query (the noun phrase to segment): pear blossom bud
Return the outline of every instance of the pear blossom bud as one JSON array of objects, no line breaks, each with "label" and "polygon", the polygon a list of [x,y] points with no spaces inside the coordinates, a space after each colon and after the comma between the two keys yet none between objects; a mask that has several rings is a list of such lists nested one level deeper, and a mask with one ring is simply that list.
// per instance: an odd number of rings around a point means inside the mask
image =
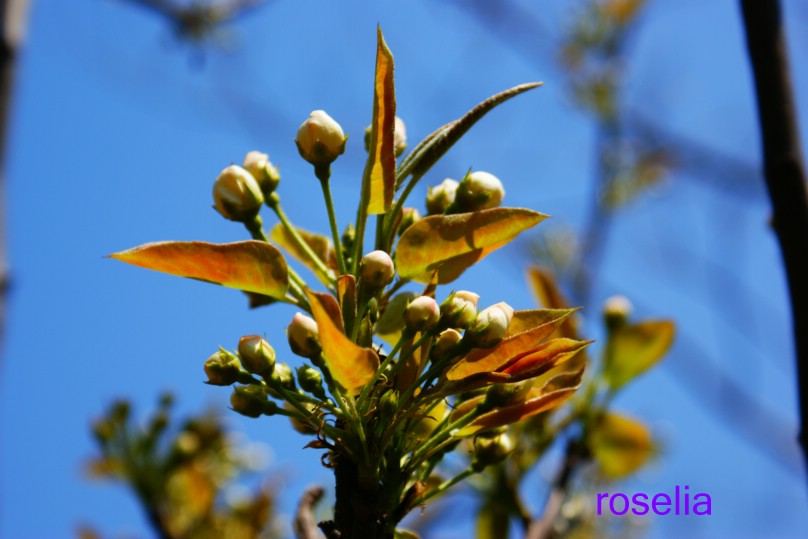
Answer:
[{"label": "pear blossom bud", "polygon": [[236,165],[232,165],[224,168],[215,181],[213,189],[214,207],[221,215],[230,220],[247,223],[253,220],[257,215],[264,201],[260,186],[253,176],[243,168]]},{"label": "pear blossom bud", "polygon": [[387,252],[381,250],[377,250],[364,255],[360,262],[359,274],[364,284],[374,288],[381,288],[392,282],[395,275],[395,270],[393,261]]},{"label": "pear blossom bud", "polygon": [[299,384],[302,389],[318,398],[325,400],[326,396],[322,384],[322,376],[317,370],[307,365],[303,365],[297,369],[297,377]]},{"label": "pear blossom bud", "polygon": [[241,166],[252,175],[259,185],[264,196],[267,198],[275,191],[280,181],[280,174],[278,168],[270,162],[267,154],[257,151],[249,151],[246,155]]},{"label": "pear blossom bud", "polygon": [[427,194],[426,203],[427,214],[430,215],[442,214],[455,202],[456,194],[459,184],[456,180],[446,178],[442,183],[435,187],[430,187]]},{"label": "pear blossom bud", "polygon": [[614,329],[626,324],[633,310],[633,305],[625,296],[617,295],[607,299],[604,305],[603,314],[607,328]]},{"label": "pear blossom bud", "polygon": [[421,220],[421,214],[417,209],[413,208],[403,208],[401,215],[401,220],[397,232],[399,236],[407,229],[414,224]]},{"label": "pear blossom bud", "polygon": [[466,330],[464,337],[470,341],[473,346],[481,348],[486,348],[494,346],[502,340],[507,332],[509,326],[513,316],[513,309],[506,303],[500,302],[479,312],[476,319]]},{"label": "pear blossom bud", "polygon": [[469,212],[498,207],[502,203],[505,193],[503,186],[500,180],[490,173],[481,171],[469,172],[460,183],[457,189],[455,201],[458,210],[462,212]]},{"label": "pear blossom bud", "polygon": [[241,338],[239,342],[238,349],[239,354],[242,364],[248,372],[258,375],[266,380],[270,378],[274,370],[276,355],[274,349],[263,339],[259,336],[255,335],[249,335]]},{"label": "pear blossom bud", "polygon": [[405,150],[407,146],[407,136],[405,124],[400,117],[396,116],[394,120],[394,149],[396,157],[400,156]]},{"label": "pear blossom bud", "polygon": [[506,433],[498,433],[490,435],[483,435],[477,436],[474,440],[474,449],[472,461],[472,465],[476,471],[480,471],[486,467],[503,461],[515,448],[512,438]]},{"label": "pear blossom bud", "polygon": [[316,322],[311,318],[300,313],[296,313],[287,329],[288,342],[293,353],[303,357],[310,358],[318,355],[322,349],[319,338],[319,329]]},{"label": "pear blossom bud", "polygon": [[404,313],[404,319],[407,328],[414,331],[422,331],[430,329],[436,325],[440,318],[440,309],[437,303],[433,298],[426,296],[419,296],[409,303]]},{"label": "pear blossom bud", "polygon": [[277,363],[269,381],[270,384],[267,390],[269,394],[276,398],[281,399],[283,398],[281,393],[271,386],[279,385],[285,389],[292,391],[296,390],[295,380],[291,368],[285,363]]},{"label": "pear blossom bud", "polygon": [[449,328],[441,332],[430,350],[430,354],[432,358],[439,359],[444,356],[459,343],[462,338],[462,336],[457,330]]},{"label": "pear blossom bud", "polygon": [[226,386],[231,385],[238,380],[241,370],[241,366],[237,357],[229,352],[221,349],[209,357],[205,362],[204,369],[208,379],[207,383],[211,385]]},{"label": "pear blossom bud", "polygon": [[469,326],[474,320],[477,315],[476,309],[479,297],[479,295],[468,291],[457,291],[449,295],[440,306],[441,314],[441,326],[446,327],[459,328],[463,329]]},{"label": "pear blossom bud", "polygon": [[263,387],[256,385],[248,385],[244,386],[235,386],[230,399],[231,407],[238,413],[245,416],[255,418],[259,417],[265,413],[271,414],[277,406],[275,403],[268,400],[266,392]]},{"label": "pear blossom bud", "polygon": [[316,167],[328,166],[344,151],[347,138],[344,134],[340,125],[322,110],[315,110],[310,115],[299,127],[295,141],[299,152],[302,157]]}]

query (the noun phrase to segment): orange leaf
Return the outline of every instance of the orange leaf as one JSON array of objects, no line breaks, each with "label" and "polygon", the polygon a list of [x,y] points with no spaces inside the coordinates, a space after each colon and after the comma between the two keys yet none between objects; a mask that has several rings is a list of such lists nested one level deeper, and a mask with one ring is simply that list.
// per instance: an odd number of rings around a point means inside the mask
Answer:
[{"label": "orange leaf", "polygon": [[328,368],[335,381],[342,386],[350,397],[356,396],[364,386],[372,381],[379,366],[379,359],[377,355],[372,349],[360,347],[351,341],[336,325],[316,294],[310,291],[306,291],[312,309],[312,313],[319,329],[319,335],[325,361]]},{"label": "orange leaf", "polygon": [[286,261],[277,249],[264,242],[250,240],[225,244],[215,244],[197,241],[185,242],[173,241],[149,243],[108,256],[133,265],[183,277],[191,278],[276,298],[283,298],[288,288],[288,275]]},{"label": "orange leaf", "polygon": [[[537,299],[542,306],[553,309],[569,308],[569,303],[559,289],[555,279],[551,272],[545,269],[536,267],[531,267],[528,271],[528,277],[529,283]],[[570,316],[564,323],[560,329],[561,336],[572,338],[578,338],[576,319]]]},{"label": "orange leaf", "polygon": [[527,355],[520,358],[510,365],[499,371],[511,375],[516,381],[535,377],[564,362],[588,345],[593,341],[580,341],[564,338],[557,338],[544,343],[536,350]]},{"label": "orange leaf", "polygon": [[[273,227],[270,233],[270,238],[294,258],[302,263],[315,274],[323,284],[330,285],[333,280],[334,274],[328,275],[323,274],[297,244],[290,233],[283,224],[280,223]],[[336,271],[337,267],[336,254],[330,240],[324,236],[306,231],[298,228],[297,231],[303,240],[328,268]]]},{"label": "orange leaf", "polygon": [[385,42],[380,28],[377,28],[377,50],[374,92],[373,120],[371,126],[368,161],[363,185],[363,196],[368,205],[367,214],[381,214],[390,209],[395,191],[395,170],[394,125],[396,107],[393,71],[394,67],[393,57]]},{"label": "orange leaf", "polygon": [[434,271],[444,266],[448,269],[443,276],[439,272],[438,281],[441,285],[450,282],[471,265],[512,240],[521,232],[534,226],[546,218],[544,214],[521,208],[495,208],[469,213],[450,215],[437,215],[424,218],[408,228],[401,236],[396,253],[396,267],[401,277],[427,283]]}]

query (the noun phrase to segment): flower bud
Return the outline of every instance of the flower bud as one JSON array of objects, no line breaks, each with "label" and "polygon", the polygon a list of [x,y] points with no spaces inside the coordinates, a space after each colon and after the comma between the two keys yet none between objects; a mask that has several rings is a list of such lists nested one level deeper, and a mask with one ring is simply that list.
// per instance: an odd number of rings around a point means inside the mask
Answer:
[{"label": "flower bud", "polygon": [[238,358],[234,355],[222,349],[209,357],[205,362],[204,369],[208,379],[207,383],[211,385],[226,386],[231,385],[238,380],[241,370],[241,366]]},{"label": "flower bud", "polygon": [[477,436],[474,440],[474,451],[472,461],[472,465],[476,471],[480,471],[486,467],[503,461],[515,448],[512,438],[506,433],[499,433],[491,435],[483,435]]},{"label": "flower bud", "polygon": [[297,369],[297,377],[300,387],[307,392],[322,400],[327,399],[322,384],[322,376],[317,370],[307,365],[303,365]]},{"label": "flower bud", "polygon": [[222,216],[230,220],[247,223],[253,220],[258,214],[264,199],[260,186],[253,176],[243,168],[236,165],[232,165],[224,168],[215,181],[213,189],[214,207]]},{"label": "flower bud", "polygon": [[307,120],[300,125],[295,141],[299,152],[302,157],[316,167],[328,166],[344,151],[347,138],[344,134],[340,125],[322,110],[316,110],[311,113]]},{"label": "flower bud", "polygon": [[476,309],[479,297],[479,295],[468,291],[458,291],[449,295],[440,306],[441,314],[441,326],[446,327],[459,328],[463,329],[469,326],[474,320],[477,315]]},{"label": "flower bud", "polygon": [[610,331],[626,324],[633,310],[633,305],[625,296],[617,295],[609,298],[604,302],[603,314],[606,326]]},{"label": "flower bud", "polygon": [[407,328],[414,331],[422,331],[430,329],[436,325],[440,318],[440,309],[437,303],[433,298],[426,296],[419,296],[410,302],[404,313],[404,319]]},{"label": "flower bud", "polygon": [[377,250],[364,255],[360,262],[360,277],[365,285],[375,288],[381,288],[392,282],[395,275],[395,270],[393,262],[390,256],[387,252],[381,250]]},{"label": "flower bud", "polygon": [[503,186],[500,180],[490,173],[480,171],[469,172],[460,183],[457,189],[455,201],[457,208],[460,212],[469,212],[498,207],[502,203],[505,193]]},{"label": "flower bud", "polygon": [[319,338],[319,329],[316,322],[311,318],[300,313],[296,313],[287,329],[287,336],[290,347],[293,353],[300,356],[308,358],[317,356],[322,350]]},{"label": "flower bud", "polygon": [[263,339],[259,336],[255,335],[241,337],[238,347],[239,356],[242,364],[248,372],[258,375],[266,380],[270,378],[274,370],[276,355],[274,349]]},{"label": "flower bud", "polygon": [[[317,430],[310,425],[309,423],[301,420],[298,416],[294,415],[289,417],[291,423],[294,429],[301,434],[308,435],[316,434]],[[291,412],[299,412],[298,409],[287,402],[284,402],[284,408]],[[308,403],[302,403],[301,405],[311,412],[315,409],[315,405]]]},{"label": "flower bud", "polygon": [[486,348],[494,346],[502,340],[507,332],[509,326],[513,316],[513,309],[506,303],[500,302],[481,311],[475,320],[466,330],[464,337],[470,341],[473,347]]},{"label": "flower bud", "polygon": [[[395,156],[398,157],[405,151],[407,144],[406,128],[404,122],[400,117],[396,116],[394,120],[394,146]],[[368,126],[365,130],[364,139],[364,146],[366,151],[370,152],[370,139],[372,130],[372,126]]]},{"label": "flower bud", "polygon": [[428,188],[426,203],[427,214],[430,215],[442,214],[454,203],[459,183],[454,179],[446,178],[442,183],[435,187]]},{"label": "flower bud", "polygon": [[421,220],[421,214],[417,209],[413,208],[403,208],[401,215],[401,220],[397,232],[399,236],[404,233],[405,230],[417,222]]},{"label": "flower bud", "polygon": [[259,185],[264,196],[268,198],[276,189],[280,181],[280,174],[278,168],[270,162],[267,154],[256,151],[249,151],[246,155],[241,166],[252,175]]},{"label": "flower bud", "polygon": [[440,333],[440,334],[433,345],[430,352],[431,357],[435,359],[439,359],[443,357],[459,343],[462,338],[462,336],[457,330],[449,328]]},{"label": "flower bud", "polygon": [[272,382],[280,385],[288,390],[295,390],[296,388],[293,374],[291,368],[285,363],[276,364],[276,365],[271,378]]},{"label": "flower bud", "polygon": [[276,405],[268,400],[266,392],[263,387],[256,385],[246,385],[244,386],[235,386],[230,398],[231,406],[233,410],[242,415],[254,418],[260,417],[264,413],[273,409]]}]

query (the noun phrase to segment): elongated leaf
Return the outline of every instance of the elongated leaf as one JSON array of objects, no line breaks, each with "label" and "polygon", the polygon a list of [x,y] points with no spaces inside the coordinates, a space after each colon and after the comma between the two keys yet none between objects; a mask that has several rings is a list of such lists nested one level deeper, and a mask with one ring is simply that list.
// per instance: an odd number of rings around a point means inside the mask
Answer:
[{"label": "elongated leaf", "polygon": [[[555,278],[548,270],[537,267],[531,267],[528,271],[528,281],[538,301],[542,306],[553,309],[569,308],[569,303],[559,289]],[[578,333],[576,317],[573,316],[568,318],[559,330],[562,336],[572,338],[578,338]]]},{"label": "elongated leaf", "polygon": [[606,413],[596,425],[589,439],[589,446],[604,475],[612,479],[621,479],[633,473],[645,464],[653,454],[654,446],[651,434],[645,425],[638,421],[628,417],[612,413]]},{"label": "elongated leaf", "polygon": [[316,294],[308,290],[307,295],[312,308],[312,313],[319,329],[319,335],[325,361],[328,368],[335,381],[342,386],[350,397],[356,396],[366,384],[371,382],[379,365],[379,359],[377,355],[372,349],[360,347],[351,341],[336,325]]},{"label": "elongated leaf", "polygon": [[280,223],[273,227],[270,233],[270,238],[294,258],[302,263],[313,272],[322,283],[328,285],[332,284],[337,267],[336,254],[330,240],[324,236],[299,229],[297,231],[305,242],[327,267],[332,270],[329,275],[319,271],[317,267],[296,243],[284,225]]},{"label": "elongated leaf", "polygon": [[399,185],[408,175],[412,174],[417,177],[421,177],[480,119],[491,110],[498,105],[521,93],[540,86],[542,82],[536,82],[519,85],[494,95],[477,105],[462,117],[439,128],[418,144],[410,155],[404,160],[396,173],[396,181]]},{"label": "elongated leaf", "polygon": [[[427,283],[434,272],[446,264],[449,268],[460,259],[462,270],[513,239],[520,233],[534,226],[546,218],[546,215],[526,209],[516,208],[494,208],[476,212],[451,215],[438,215],[427,217],[410,226],[400,238],[396,252],[396,266],[401,277]],[[458,276],[457,268],[452,268],[451,275],[443,276],[439,275],[438,282],[443,285]]]},{"label": "elongated leaf", "polygon": [[675,332],[675,324],[670,321],[649,321],[618,328],[613,332],[607,345],[606,364],[605,375],[613,391],[618,389],[650,368],[663,358],[672,344]]},{"label": "elongated leaf", "polygon": [[[538,325],[514,335],[507,337],[491,349],[476,349],[471,352],[453,366],[446,374],[448,380],[459,380],[477,374],[493,372],[539,349],[545,339],[550,336],[573,311],[569,310],[554,310],[549,318]],[[537,318],[534,311],[515,311],[513,320],[521,320],[516,324],[523,325],[528,318]]]},{"label": "elongated leaf", "polygon": [[540,309],[515,311],[507,332],[505,336],[507,338],[538,327],[551,322],[560,321],[562,325],[566,323],[569,317],[579,309],[577,308],[570,309],[564,308],[552,309]]},{"label": "elongated leaf", "polygon": [[337,283],[339,302],[342,313],[344,323],[344,327],[353,327],[357,313],[356,310],[356,282],[353,275],[348,274],[339,277]]},{"label": "elongated leaf", "polygon": [[373,116],[370,135],[369,152],[365,175],[363,179],[363,196],[368,205],[367,214],[381,214],[390,209],[395,191],[395,161],[394,132],[396,107],[394,81],[394,64],[392,55],[385,42],[380,27],[377,31],[377,49],[374,94]]},{"label": "elongated leaf", "polygon": [[535,377],[564,362],[591,343],[593,341],[580,341],[564,338],[557,338],[544,343],[536,350],[527,355],[522,357],[499,371],[510,375],[519,380]]},{"label": "elongated leaf", "polygon": [[204,281],[275,298],[283,298],[288,288],[288,274],[286,262],[281,253],[274,247],[264,242],[250,240],[225,244],[215,244],[197,241],[184,242],[174,241],[148,243],[129,250],[111,254],[109,257],[134,265],[170,274]]}]

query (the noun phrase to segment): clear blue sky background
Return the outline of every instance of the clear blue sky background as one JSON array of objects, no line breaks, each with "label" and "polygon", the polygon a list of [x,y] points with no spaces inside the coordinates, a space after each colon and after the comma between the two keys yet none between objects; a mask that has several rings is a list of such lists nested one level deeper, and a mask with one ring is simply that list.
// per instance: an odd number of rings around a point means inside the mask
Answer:
[{"label": "clear blue sky background", "polygon": [[[589,206],[594,135],[590,119],[575,108],[551,53],[572,2],[511,0],[540,22],[544,31],[529,34],[520,26],[495,34],[496,19],[478,20],[456,2],[270,1],[268,6],[231,27],[234,53],[206,47],[204,68],[193,67],[194,50],[176,40],[164,21],[122,2],[75,0],[71,2],[35,2],[27,45],[20,59],[7,165],[8,227],[12,276],[11,302],[0,374],[0,537],[18,539],[71,537],[80,522],[94,523],[105,533],[150,534],[131,496],[121,487],[86,482],[81,463],[95,453],[88,426],[115,396],[131,397],[142,414],[151,409],[160,390],[175,389],[182,412],[225,406],[229,391],[203,385],[202,362],[219,345],[233,348],[242,334],[266,333],[283,358],[295,364],[282,333],[294,311],[283,306],[249,312],[239,292],[125,266],[101,256],[148,241],[174,239],[226,242],[245,238],[244,230],[211,211],[210,187],[218,171],[252,149],[267,151],[283,172],[280,192],[289,217],[311,229],[328,229],[310,166],[298,157],[292,138],[299,123],[314,109],[326,109],[350,134],[346,154],[335,164],[333,183],[341,224],[352,218],[364,156],[361,137],[370,117],[376,23],[381,23],[397,63],[398,108],[413,142],[496,91],[525,81],[544,80],[545,87],[508,103],[481,122],[430,175],[426,184],[461,175],[469,166],[495,173],[507,184],[506,204],[533,208],[554,215],[554,222],[580,228]],[[658,462],[622,488],[629,492],[671,491],[677,483],[712,494],[714,515],[704,518],[665,517],[653,522],[652,537],[788,539],[808,534],[805,475],[794,444],[784,449],[791,459],[777,464],[735,434],[735,430],[704,404],[721,396],[719,381],[674,366],[685,359],[718,365],[797,433],[790,328],[779,254],[767,224],[768,206],[760,188],[713,188],[705,179],[682,173],[631,206],[617,219],[595,295],[598,301],[616,292],[635,298],[639,317],[673,317],[685,336],[662,367],[620,396],[618,407],[648,420],[665,445]],[[759,149],[751,86],[736,1],[652,2],[632,43],[629,96],[632,104],[667,128],[758,166]],[[281,509],[289,514],[306,483],[330,481],[316,451],[299,449],[307,441],[278,418],[254,421],[228,414],[232,427],[272,446],[274,468],[286,478]],[[503,300],[520,309],[533,306],[523,277],[528,255],[518,246],[501,251],[462,278],[462,287],[479,291],[484,305]],[[797,97],[808,98],[808,13],[799,0],[786,0]],[[539,478],[526,492],[534,508],[541,506],[543,491]],[[469,529],[453,523],[439,537],[469,538]],[[598,303],[586,306],[594,332]],[[804,130],[808,113],[804,98],[799,115]]]}]

